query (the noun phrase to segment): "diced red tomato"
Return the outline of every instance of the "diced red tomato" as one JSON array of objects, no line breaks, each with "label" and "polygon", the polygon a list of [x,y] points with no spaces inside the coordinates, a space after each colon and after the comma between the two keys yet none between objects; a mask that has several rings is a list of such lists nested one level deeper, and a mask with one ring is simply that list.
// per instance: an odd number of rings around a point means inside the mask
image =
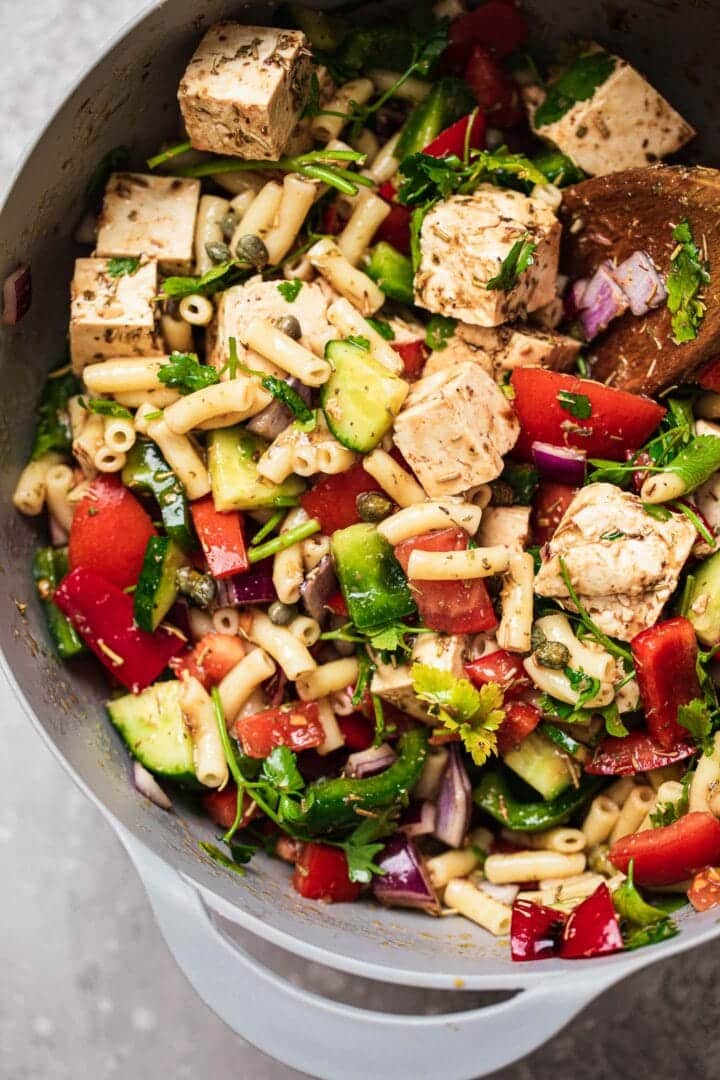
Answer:
[{"label": "diced red tomato", "polygon": [[192,503],[191,508],[194,525],[207,562],[210,573],[218,579],[246,572],[249,568],[249,564],[243,532],[243,522],[241,514],[237,511],[220,512],[216,510],[211,494]]},{"label": "diced red tomato", "polygon": [[458,16],[450,24],[448,36],[448,47],[443,57],[444,64],[457,73],[462,72],[474,45],[482,45],[501,58],[508,55],[527,42],[529,33],[525,18],[515,4],[506,0],[489,0],[472,11]]},{"label": "diced red tomato", "polygon": [[295,889],[302,897],[327,902],[349,902],[357,900],[361,891],[361,884],[350,881],[346,855],[341,849],[317,843],[308,843],[303,846],[298,858],[292,880]]},{"label": "diced red tomato", "polygon": [[375,240],[386,242],[399,251],[406,255],[410,254],[410,223],[411,213],[408,207],[393,202],[389,213],[379,226],[375,235]]},{"label": "diced red tomato", "polygon": [[499,649],[465,665],[465,672],[476,686],[481,686],[490,682],[496,683],[503,689],[506,700],[518,697],[531,687],[532,683],[524,668],[521,656]]},{"label": "diced red tomato", "polygon": [[348,716],[338,718],[338,724],[344,738],[346,748],[353,752],[365,750],[371,746],[374,738],[374,727],[366,717],[360,713],[355,713]]},{"label": "diced red tomato", "polygon": [[340,591],[337,591],[331,595],[329,599],[326,602],[326,607],[334,614],[347,618],[349,614],[346,602]]},{"label": "diced red tomato", "polygon": [[244,657],[247,651],[241,637],[217,633],[207,633],[197,642],[192,649],[174,659],[170,665],[178,679],[185,672],[198,679],[207,691],[218,684]]},{"label": "diced red tomato", "polygon": [[[234,824],[237,807],[237,787],[231,780],[224,789],[212,791],[203,795],[202,804],[205,810],[214,823],[223,828],[228,829]],[[256,813],[256,807],[246,794],[243,794],[243,815],[239,827],[245,827]]]},{"label": "diced red tomato", "polygon": [[[512,454],[529,461],[533,442],[540,441],[559,446],[572,446],[586,451],[588,456],[622,460],[627,450],[637,450],[655,430],[666,412],[664,408],[648,398],[605,386],[598,382],[540,368],[525,367],[514,370],[510,380],[515,392],[514,405],[521,427],[521,434]],[[578,395],[588,399],[592,414],[586,418],[576,418],[570,410],[575,400],[567,395]]]},{"label": "diced red tomato", "polygon": [[[451,634],[474,633],[490,630],[497,626],[497,621],[487,589],[482,578],[466,582],[411,580],[410,584],[421,618],[430,629]],[[467,536],[461,528],[450,528],[427,533],[404,541],[395,547],[395,555],[407,575],[410,554],[415,550],[432,551],[458,551],[467,549]]]},{"label": "diced red tomato", "polygon": [[254,758],[265,758],[277,747],[285,746],[296,752],[318,747],[322,744],[325,738],[325,732],[319,717],[319,710],[316,702],[297,702],[271,709],[249,716],[240,718],[233,726],[233,734],[240,740],[245,754]]},{"label": "diced red tomato", "polygon": [[397,188],[392,181],[386,181],[378,187],[377,194],[388,202],[393,202],[397,193]]},{"label": "diced red tomato", "polygon": [[560,947],[560,955],[563,959],[586,958],[615,952],[623,949],[623,939],[610,892],[607,885],[602,883],[596,891],[571,912],[566,922]]},{"label": "diced red tomato", "polygon": [[488,123],[495,127],[504,128],[515,126],[524,119],[525,113],[520,97],[519,87],[506,72],[491,52],[482,45],[476,44],[472,49],[465,68],[464,77],[470,88],[479,107],[485,112]]},{"label": "diced red tomato", "polygon": [[688,731],[677,722],[679,708],[702,696],[696,669],[698,649],[694,628],[688,619],[678,616],[641,632],[630,642],[641,699],[644,706],[648,729],[654,740],[666,751],[688,740]]},{"label": "diced red tomato", "polygon": [[628,776],[666,766],[685,759],[695,753],[696,747],[691,742],[679,742],[670,750],[664,750],[647,732],[635,731],[622,738],[606,736],[595,750],[591,762],[585,766],[585,771],[595,775]]},{"label": "diced red tomato", "polygon": [[565,484],[541,479],[533,502],[532,525],[532,534],[534,543],[541,546],[551,539],[578,489]]},{"label": "diced red tomato", "polygon": [[392,343],[392,347],[402,359],[405,377],[411,380],[419,379],[430,352],[423,339],[400,344]]},{"label": "diced red tomato", "polygon": [[512,911],[510,939],[512,960],[517,961],[537,960],[551,957],[557,954],[559,939],[567,917],[563,912],[523,899],[515,900]]},{"label": "diced red tomato", "polygon": [[720,356],[708,362],[695,377],[695,380],[705,389],[715,392],[720,392]]},{"label": "diced red tomato", "polygon": [[505,718],[497,732],[498,750],[501,755],[505,754],[516,748],[538,725],[542,717],[540,710],[530,703],[518,701],[509,701],[505,707]]},{"label": "diced red tomato", "polygon": [[695,875],[688,893],[688,899],[696,911],[704,911],[720,905],[720,869],[716,867],[708,867]]},{"label": "diced red tomato", "polygon": [[310,517],[317,518],[320,522],[323,533],[329,534],[357,523],[360,519],[357,512],[356,499],[360,493],[382,491],[380,486],[363,467],[360,461],[350,469],[340,474],[322,476],[300,499],[301,504]]},{"label": "diced red tomato", "polygon": [[669,825],[634,833],[619,840],[611,846],[608,856],[611,863],[623,873],[627,873],[630,861],[634,860],[634,878],[637,885],[660,886],[681,882],[702,869],[720,864],[720,821],[708,812],[691,812]]},{"label": "diced red tomato", "polygon": [[69,535],[69,563],[71,571],[80,568],[92,571],[108,582],[123,589],[136,584],[140,574],[148,541],[156,532],[150,517],[135,496],[125,487],[116,475],[99,475],[92,483],[86,495],[78,504],[73,517]]}]

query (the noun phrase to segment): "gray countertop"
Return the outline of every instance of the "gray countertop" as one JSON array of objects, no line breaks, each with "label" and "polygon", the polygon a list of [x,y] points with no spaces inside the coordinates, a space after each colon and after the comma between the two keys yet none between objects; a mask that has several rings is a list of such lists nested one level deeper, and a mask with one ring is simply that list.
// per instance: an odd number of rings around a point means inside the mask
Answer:
[{"label": "gray countertop", "polygon": [[[120,1075],[145,1080],[160,1074],[184,1079],[204,1075],[280,1080],[297,1076],[241,1041],[204,1007],[177,969],[154,924],[145,895],[119,843],[93,806],[80,794],[25,721],[5,684],[0,683],[4,751],[0,758],[0,845],[4,868],[0,898],[0,1079],[5,1080],[74,1080],[85,1075],[104,1080]],[[539,1052],[499,1075],[505,1080],[629,1077],[644,1073],[656,1080],[674,1080],[685,1073],[708,1078],[719,1075],[720,1032],[714,1012],[718,998],[716,966],[720,960],[720,943],[656,966],[613,989]],[[22,4],[1,0],[4,57],[0,72],[3,135],[0,151],[3,178],[7,177],[23,147],[103,41],[144,5],[138,0],[27,0]],[[438,994],[421,997],[416,990],[408,1006],[441,1012]],[[330,995],[342,994],[351,980],[328,971],[325,985]],[[374,1008],[396,1002],[397,990],[369,990]],[[293,980],[302,980],[303,963],[289,958],[283,968]]]}]

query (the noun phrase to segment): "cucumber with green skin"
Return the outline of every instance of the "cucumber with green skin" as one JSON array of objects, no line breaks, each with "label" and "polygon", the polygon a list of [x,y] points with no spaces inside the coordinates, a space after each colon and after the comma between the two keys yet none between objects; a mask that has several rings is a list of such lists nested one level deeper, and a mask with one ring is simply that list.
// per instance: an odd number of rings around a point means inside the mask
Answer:
[{"label": "cucumber with green skin", "polygon": [[385,241],[380,241],[370,250],[369,257],[364,269],[368,275],[390,299],[406,304],[414,304],[413,268],[411,260]]},{"label": "cucumber with green skin", "polygon": [[183,486],[170,468],[156,444],[147,439],[138,439],[128,452],[126,463],[122,472],[122,480],[124,485],[134,491],[138,490],[151,493],[157,501],[165,532],[182,548],[189,552],[195,545],[194,531],[187,498]]},{"label": "cucumber with green skin", "polygon": [[180,705],[180,683],[176,680],[154,683],[138,695],[128,694],[107,703],[106,707],[111,720],[135,758],[154,775],[196,788],[197,782],[193,760],[193,745],[187,730]]},{"label": "cucumber with green skin", "polygon": [[149,632],[155,631],[176,600],[178,592],[176,581],[176,575],[180,567],[187,565],[187,559],[181,548],[169,537],[151,536],[148,542],[140,575],[134,594],[134,620],[140,628]]},{"label": "cucumber with green skin", "polygon": [[523,739],[518,747],[502,755],[504,763],[523,780],[537,791],[547,800],[553,800],[569,787],[573,781],[574,771],[569,757],[544,735],[534,731]]},{"label": "cucumber with green skin", "polygon": [[391,545],[380,535],[373,524],[359,523],[334,532],[331,541],[331,549],[338,581],[352,621],[360,631],[367,631],[400,620],[416,611],[416,607],[400,564],[396,560]]},{"label": "cucumber with green skin", "polygon": [[211,431],[208,441],[208,464],[214,504],[217,511],[262,509],[296,505],[298,495],[305,490],[305,484],[299,477],[292,475],[281,484],[274,484],[260,475],[257,469],[257,463],[269,444],[263,439],[239,425]]},{"label": "cucumber with green skin", "polygon": [[705,559],[694,571],[687,595],[683,597],[683,606],[682,611],[693,625],[698,638],[706,646],[715,645],[720,639],[720,551]]},{"label": "cucumber with green skin", "polygon": [[408,384],[371,356],[369,351],[348,341],[333,341],[328,344],[325,354],[333,369],[331,376],[322,389],[321,402],[330,431],[344,447],[366,454],[376,447],[392,425],[408,393]]}]

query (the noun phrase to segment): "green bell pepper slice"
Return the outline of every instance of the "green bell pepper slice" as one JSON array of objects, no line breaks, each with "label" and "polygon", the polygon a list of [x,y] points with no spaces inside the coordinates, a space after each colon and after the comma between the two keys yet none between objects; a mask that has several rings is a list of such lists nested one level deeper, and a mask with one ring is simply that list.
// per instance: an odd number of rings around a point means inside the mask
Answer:
[{"label": "green bell pepper slice", "polygon": [[469,114],[477,104],[465,81],[452,77],[446,77],[438,81],[428,95],[414,109],[404,127],[396,148],[394,156],[401,161],[413,154],[422,152],[440,133],[463,116]]},{"label": "green bell pepper slice", "polygon": [[546,801],[521,802],[512,795],[506,776],[501,771],[490,771],[485,774],[473,793],[474,801],[478,806],[502,825],[514,831],[529,832],[539,832],[562,824],[592,797],[607,780],[600,777],[584,776],[578,787],[571,786],[554,799]]},{"label": "green bell pepper slice", "polygon": [[37,550],[33,559],[32,569],[47,626],[57,653],[64,660],[71,659],[85,651],[84,644],[72,624],[57,606],[52,598],[56,587],[69,571],[67,548],[46,547]]},{"label": "green bell pepper slice", "polygon": [[385,241],[381,241],[371,249],[369,259],[364,270],[378,285],[388,298],[407,304],[414,304],[413,271],[411,259],[401,253]]}]

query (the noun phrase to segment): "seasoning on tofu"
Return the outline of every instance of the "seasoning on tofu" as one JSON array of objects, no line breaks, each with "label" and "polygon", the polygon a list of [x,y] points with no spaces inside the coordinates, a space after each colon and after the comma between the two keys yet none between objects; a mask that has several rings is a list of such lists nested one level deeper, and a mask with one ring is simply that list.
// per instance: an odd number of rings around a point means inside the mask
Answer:
[{"label": "seasoning on tofu", "polygon": [[96,254],[103,257],[128,257],[144,255],[158,260],[159,269],[166,274],[187,274],[193,269],[193,244],[200,193],[200,182],[194,179],[127,173],[115,173],[110,177],[105,192],[103,206],[98,223]]}]

